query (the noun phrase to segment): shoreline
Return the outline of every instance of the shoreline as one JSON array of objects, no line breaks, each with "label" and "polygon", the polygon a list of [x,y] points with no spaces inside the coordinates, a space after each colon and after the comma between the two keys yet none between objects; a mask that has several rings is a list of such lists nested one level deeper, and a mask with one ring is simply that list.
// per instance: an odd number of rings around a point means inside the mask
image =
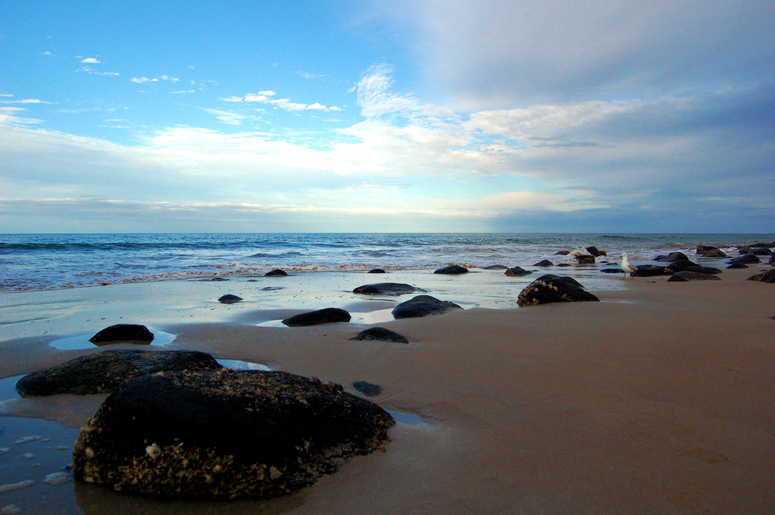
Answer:
[{"label": "shoreline", "polygon": [[[203,350],[221,358],[263,363],[277,370],[339,382],[352,394],[354,380],[381,385],[383,392],[370,399],[384,408],[418,416],[426,423],[397,425],[384,452],[353,459],[338,472],[299,493],[276,501],[228,503],[221,508],[269,513],[412,513],[430,510],[448,513],[774,513],[770,484],[775,464],[775,385],[771,380],[775,359],[773,286],[745,280],[766,265],[743,270],[725,270],[720,280],[669,284],[666,277],[623,279],[618,289],[591,290],[602,302],[566,303],[507,309],[478,307],[427,318],[395,320],[381,325],[408,337],[410,344],[349,340],[367,325],[335,324],[302,328],[256,327],[257,313],[249,308],[230,318],[196,323],[169,321],[165,327],[178,336],[167,348]],[[93,351],[57,351],[38,337],[0,341],[0,377],[19,375]],[[101,510],[128,513],[141,504],[144,513],[210,513],[220,508],[139,499],[90,488],[86,504],[83,484],[74,493],[86,514]],[[73,408],[73,402],[65,400],[53,410]]]}]

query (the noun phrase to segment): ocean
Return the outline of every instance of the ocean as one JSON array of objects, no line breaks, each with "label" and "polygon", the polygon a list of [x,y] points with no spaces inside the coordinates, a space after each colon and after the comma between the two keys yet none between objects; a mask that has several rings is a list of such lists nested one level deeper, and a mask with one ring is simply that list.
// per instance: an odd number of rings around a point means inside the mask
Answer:
[{"label": "ocean", "polygon": [[594,246],[608,254],[611,262],[618,262],[621,252],[627,252],[631,260],[639,264],[652,261],[657,255],[679,250],[693,257],[697,244],[714,245],[732,253],[736,245],[775,240],[774,234],[397,234],[267,234],[0,234],[0,293],[17,292],[131,283],[223,277],[235,278],[259,276],[275,267],[291,272],[366,271],[377,266],[388,270],[417,270],[432,269],[452,263],[474,268],[496,264],[527,266],[544,259],[568,263],[568,258],[555,255],[559,251]]}]

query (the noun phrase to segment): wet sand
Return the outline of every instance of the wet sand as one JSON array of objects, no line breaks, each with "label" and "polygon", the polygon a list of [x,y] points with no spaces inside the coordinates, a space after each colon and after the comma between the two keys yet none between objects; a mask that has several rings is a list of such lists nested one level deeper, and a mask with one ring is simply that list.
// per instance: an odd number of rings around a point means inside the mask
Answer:
[{"label": "wet sand", "polygon": [[[65,486],[85,513],[421,513],[775,513],[775,494],[771,488],[775,474],[775,319],[775,286],[746,281],[757,269],[724,271],[721,281],[668,283],[665,278],[624,280],[620,290],[593,291],[603,302],[547,305],[516,309],[470,309],[427,318],[392,321],[380,325],[407,336],[409,344],[349,340],[365,326],[342,324],[290,329],[251,325],[267,315],[244,312],[239,320],[165,326],[179,337],[166,348],[204,349],[217,357],[264,363],[278,370],[340,382],[352,393],[354,380],[381,385],[383,392],[372,400],[387,409],[421,417],[395,427],[385,451],[350,461],[340,471],[297,494],[270,502],[198,503],[161,502],[122,495],[86,485]],[[0,342],[0,377],[26,373],[92,350],[53,350],[43,340],[32,338]],[[60,406],[41,409],[55,420],[62,410],[74,412],[72,400],[62,399]],[[6,506],[6,494],[0,494],[0,505]]]}]

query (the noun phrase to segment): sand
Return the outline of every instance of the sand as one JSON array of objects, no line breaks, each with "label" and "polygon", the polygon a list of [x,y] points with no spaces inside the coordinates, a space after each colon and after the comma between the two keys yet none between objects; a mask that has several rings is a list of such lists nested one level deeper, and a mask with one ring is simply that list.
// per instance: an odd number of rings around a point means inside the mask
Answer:
[{"label": "sand", "polygon": [[[84,513],[292,513],[296,514],[389,513],[608,513],[612,514],[717,513],[775,513],[775,319],[775,286],[746,281],[757,269],[724,271],[721,281],[668,283],[665,278],[622,280],[622,289],[595,291],[602,302],[545,305],[516,309],[468,309],[438,316],[379,324],[407,336],[409,344],[349,340],[364,327],[344,324],[288,329],[252,325],[267,314],[245,312],[236,320],[166,326],[179,337],[168,348],[206,350],[217,357],[264,363],[278,370],[340,382],[353,394],[353,381],[367,381],[383,388],[372,400],[388,410],[417,417],[395,427],[385,451],[351,460],[339,472],[292,496],[269,502],[199,503],[161,502],[122,495],[87,485],[67,485]],[[30,338],[0,342],[0,377],[24,373],[92,351],[53,351],[42,339]],[[72,398],[35,411],[76,426]]]}]

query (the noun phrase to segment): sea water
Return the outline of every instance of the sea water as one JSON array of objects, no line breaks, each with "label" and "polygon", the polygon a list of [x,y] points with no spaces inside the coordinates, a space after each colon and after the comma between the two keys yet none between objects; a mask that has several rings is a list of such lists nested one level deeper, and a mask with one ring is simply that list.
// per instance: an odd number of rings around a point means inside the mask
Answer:
[{"label": "sea water", "polygon": [[681,251],[693,257],[697,244],[713,245],[729,251],[738,245],[775,240],[775,234],[406,234],[384,234],[0,234],[0,293],[182,279],[245,278],[261,276],[272,268],[281,268],[291,272],[364,271],[378,267],[388,270],[429,270],[453,263],[475,268],[496,264],[528,266],[545,258],[557,263],[569,262],[568,258],[556,255],[557,251],[593,246],[608,253],[612,261],[617,261],[622,252],[627,252],[632,262],[641,263],[649,262],[659,254]]}]

